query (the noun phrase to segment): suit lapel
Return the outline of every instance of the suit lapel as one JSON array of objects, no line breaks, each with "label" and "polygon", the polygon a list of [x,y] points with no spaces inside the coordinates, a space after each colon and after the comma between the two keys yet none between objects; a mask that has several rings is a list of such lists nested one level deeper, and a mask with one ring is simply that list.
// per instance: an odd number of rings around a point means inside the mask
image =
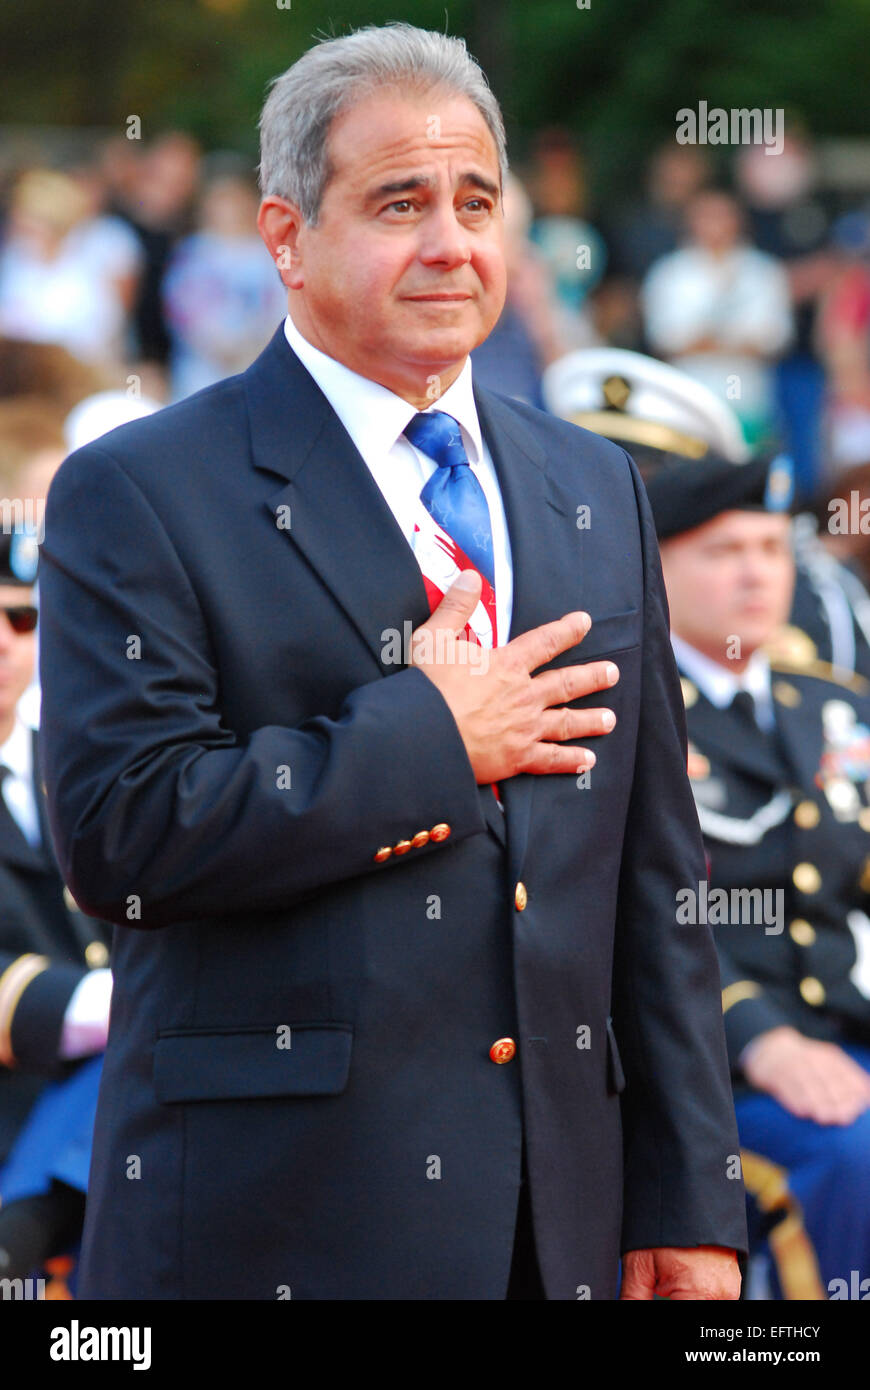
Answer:
[{"label": "suit lapel", "polygon": [[771,745],[770,735],[759,728],[754,729],[730,708],[721,709],[713,705],[703,693],[699,692],[697,701],[686,710],[688,738],[696,744],[703,754],[728,766],[737,768],[755,779],[778,785],[782,782],[784,769],[782,762]]},{"label": "suit lapel", "polygon": [[[287,343],[281,325],[269,346],[244,375],[251,426],[254,467],[283,479],[267,500],[277,528],[299,549],[344,610],[385,676],[403,668],[389,660],[385,634],[392,630],[409,633],[431,615],[419,566],[385,499],[331,405]],[[574,516],[573,504],[547,472],[545,455],[533,433],[498,395],[473,387],[482,430],[494,463],[506,511],[513,566],[513,607],[510,637],[560,615],[552,606],[564,575],[565,518]],[[521,775],[508,779],[502,786],[512,871],[518,876],[527,843],[535,776]],[[482,787],[480,800],[487,823],[504,843],[506,826],[489,787]],[[577,556],[569,557],[576,571]]]},{"label": "suit lapel", "polygon": [[[513,599],[509,639],[562,615],[557,596],[562,593],[567,564],[577,573],[579,558],[575,551],[565,554],[566,537],[575,534],[564,522],[575,517],[574,503],[547,470],[547,457],[536,437],[508,403],[495,394],[474,386],[474,394],[482,431],[493,460],[506,513],[513,573]],[[526,851],[534,797],[544,793],[535,786],[542,779],[536,774],[519,774],[501,783],[507,826],[511,878],[520,879]]]},{"label": "suit lapel", "polygon": [[377,484],[329,402],[287,343],[281,326],[267,350],[245,374],[252,429],[252,445],[255,467],[280,475],[284,480],[267,501],[277,526],[302,553],[336,599],[372,653],[383,674],[389,675],[402,668],[390,660],[385,633],[395,628],[403,636],[403,623],[409,622],[412,629],[430,617],[429,606],[419,566]]},{"label": "suit lapel", "polygon": [[[822,718],[807,719],[806,710],[801,708],[803,696],[791,682],[782,682],[774,678],[773,685],[776,719],[780,742],[794,772],[796,786],[812,787],[821,764],[824,741],[824,732]],[[777,687],[784,685],[789,692],[794,692],[789,702],[777,696]]]}]

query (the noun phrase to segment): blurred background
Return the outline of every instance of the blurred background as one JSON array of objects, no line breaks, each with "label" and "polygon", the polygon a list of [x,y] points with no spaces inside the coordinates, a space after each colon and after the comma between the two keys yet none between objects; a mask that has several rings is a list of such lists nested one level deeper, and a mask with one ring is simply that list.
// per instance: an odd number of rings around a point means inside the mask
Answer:
[{"label": "blurred background", "polygon": [[[0,16],[0,44],[6,57],[0,126],[0,400],[28,396],[40,419],[39,453],[77,400],[113,387],[158,402],[172,401],[249,364],[285,312],[282,288],[255,231],[257,117],[268,82],[319,37],[397,18],[461,35],[482,64],[504,109],[514,178],[507,192],[510,296],[496,334],[477,351],[476,374],[483,383],[542,406],[541,372],[567,351],[600,343],[638,349],[679,365],[721,393],[737,378],[729,397],[750,447],[785,444],[795,459],[799,500],[808,501],[833,479],[870,461],[870,141],[863,101],[868,78],[868,0],[738,0],[724,7],[709,0],[583,0],[428,3],[330,3],[326,0],[81,0],[72,8],[48,0],[12,1]],[[782,113],[782,149],[772,155],[761,145],[679,144],[677,112],[710,108],[764,108]],[[29,427],[20,400],[14,418],[17,452]]]}]

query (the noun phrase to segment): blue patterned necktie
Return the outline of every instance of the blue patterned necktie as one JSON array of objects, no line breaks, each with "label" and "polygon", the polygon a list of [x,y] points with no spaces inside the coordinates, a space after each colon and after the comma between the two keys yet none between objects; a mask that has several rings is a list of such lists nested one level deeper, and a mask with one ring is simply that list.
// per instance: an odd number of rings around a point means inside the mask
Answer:
[{"label": "blue patterned necktie", "polygon": [[492,533],[488,505],[481,485],[471,468],[462,441],[459,423],[445,411],[415,414],[404,432],[411,443],[440,465],[421,490],[420,499],[438,524],[464,552],[470,561],[488,581],[494,592],[495,582]]}]

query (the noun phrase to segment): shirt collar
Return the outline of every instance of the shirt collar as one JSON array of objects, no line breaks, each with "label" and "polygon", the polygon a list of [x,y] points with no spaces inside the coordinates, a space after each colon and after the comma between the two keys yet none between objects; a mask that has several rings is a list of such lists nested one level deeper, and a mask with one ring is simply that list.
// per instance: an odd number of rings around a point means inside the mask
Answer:
[{"label": "shirt collar", "polygon": [[761,708],[769,705],[771,698],[771,682],[769,662],[761,649],[757,649],[751,656],[745,669],[740,675],[727,669],[693,647],[672,632],[671,641],[677,663],[684,675],[690,677],[706,697],[718,708],[727,708],[738,691],[747,690]]},{"label": "shirt collar", "polygon": [[[284,322],[285,337],[288,343],[328,399],[362,457],[367,461],[381,457],[390,451],[417,411],[412,404],[380,384],[356,372],[324,353],[304,338],[288,313]],[[447,411],[462,427],[465,447],[472,464],[479,462],[483,456],[482,437],[473,393],[471,358],[467,357],[458,377],[430,409]]]},{"label": "shirt collar", "polygon": [[0,748],[0,762],[9,768],[13,775],[24,780],[29,780],[32,774],[32,755],[31,742],[32,732],[16,713],[14,726],[8,738]]}]

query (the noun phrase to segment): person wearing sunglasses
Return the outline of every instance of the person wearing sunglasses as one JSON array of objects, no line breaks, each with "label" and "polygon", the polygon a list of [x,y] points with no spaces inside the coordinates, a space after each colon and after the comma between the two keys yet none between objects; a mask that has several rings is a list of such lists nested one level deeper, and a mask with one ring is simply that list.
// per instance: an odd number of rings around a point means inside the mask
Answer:
[{"label": "person wearing sunglasses", "polygon": [[[106,1045],[112,977],[108,967],[111,926],[80,913],[61,876],[50,836],[40,769],[39,734],[22,719],[18,703],[33,677],[36,654],[38,610],[33,601],[39,556],[37,540],[26,528],[14,527],[0,532],[0,1262],[4,1275],[23,1277],[49,1257],[75,1246],[81,1229],[87,1173],[86,1163],[75,1174],[59,1160],[78,1138],[77,1151],[87,1154],[96,1090],[90,1074],[75,1106],[59,1105],[41,1114],[37,1144],[27,1130],[52,1086],[68,1086]],[[13,1161],[16,1145],[27,1137],[27,1171]]]}]

